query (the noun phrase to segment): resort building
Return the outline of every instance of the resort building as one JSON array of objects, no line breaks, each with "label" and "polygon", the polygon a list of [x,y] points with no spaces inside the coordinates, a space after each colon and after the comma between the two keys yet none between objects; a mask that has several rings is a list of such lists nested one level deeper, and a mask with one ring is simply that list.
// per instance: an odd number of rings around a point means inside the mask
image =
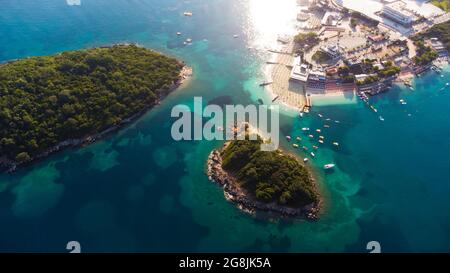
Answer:
[{"label": "resort building", "polygon": [[437,39],[439,38],[431,38],[430,40],[430,44],[433,49],[441,55],[443,55],[447,53],[446,47],[444,46],[442,42]]},{"label": "resort building", "polygon": [[382,11],[381,10],[382,15],[391,20],[404,26],[411,26],[415,19],[415,15],[411,12],[406,9],[406,4],[401,1],[397,1],[384,5]]},{"label": "resort building", "polygon": [[326,76],[324,72],[316,71],[311,71],[308,76],[307,84],[307,88],[309,91],[324,92],[326,87]]},{"label": "resort building", "polygon": [[328,45],[320,47],[320,50],[330,56],[330,58],[335,59],[340,58],[341,54],[341,48],[336,44],[328,44]]},{"label": "resort building", "polygon": [[299,57],[294,58],[294,59],[290,76],[290,80],[296,81],[302,83],[306,83],[308,79],[309,71],[308,65],[306,64],[302,64],[300,55]]},{"label": "resort building", "polygon": [[337,23],[339,18],[337,14],[333,12],[327,11],[324,15],[321,21],[321,24],[324,26],[337,26]]}]

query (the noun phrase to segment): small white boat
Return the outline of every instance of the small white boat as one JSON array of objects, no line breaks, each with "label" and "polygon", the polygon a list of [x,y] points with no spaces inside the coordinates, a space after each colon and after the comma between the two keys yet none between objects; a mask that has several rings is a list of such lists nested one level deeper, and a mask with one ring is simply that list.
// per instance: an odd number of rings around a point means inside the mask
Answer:
[{"label": "small white boat", "polygon": [[308,158],[304,158],[303,160],[304,162],[308,162]]},{"label": "small white boat", "polygon": [[330,126],[326,124],[325,123],[324,128],[330,128]]},{"label": "small white boat", "polygon": [[308,148],[305,146],[303,146],[302,149],[306,151],[308,151]]},{"label": "small white boat", "polygon": [[301,141],[302,139],[299,137],[296,138],[297,141]]},{"label": "small white boat", "polygon": [[183,33],[180,32],[177,32],[176,35],[179,36]]},{"label": "small white boat", "polygon": [[302,131],[309,131],[311,129],[309,128],[306,127],[302,128]]},{"label": "small white boat", "polygon": [[380,121],[385,121],[385,119],[381,116],[379,116]]},{"label": "small white boat", "polygon": [[335,164],[327,164],[325,165],[324,166],[325,171],[326,170],[331,169],[335,167]]},{"label": "small white boat", "polygon": [[310,153],[312,157],[315,157],[315,154],[312,152]]},{"label": "small white boat", "polygon": [[232,36],[235,38],[238,38],[240,36],[236,34]]},{"label": "small white boat", "polygon": [[335,119],[335,123],[340,123],[340,121],[336,120]]},{"label": "small white boat", "polygon": [[334,147],[335,146],[339,146],[339,143],[337,142],[333,142]]},{"label": "small white boat", "polygon": [[323,116],[322,114],[318,114],[318,115],[321,119]]},{"label": "small white boat", "polygon": [[316,132],[321,133],[321,130],[320,129],[316,129]]},{"label": "small white boat", "polygon": [[189,39],[186,39],[186,43],[188,43],[188,44],[192,43],[192,39],[191,38],[187,38]]},{"label": "small white boat", "polygon": [[324,141],[322,140],[317,141],[322,144],[324,144]]},{"label": "small white boat", "polygon": [[300,112],[299,115],[301,117],[303,117],[303,112]]},{"label": "small white boat", "polygon": [[314,136],[313,135],[309,135],[309,138],[314,138]]},{"label": "small white boat", "polygon": [[324,136],[319,136],[319,138],[323,140],[324,138]]},{"label": "small white boat", "polygon": [[182,14],[185,16],[188,16],[189,17],[193,15],[193,13],[188,11],[186,11]]},{"label": "small white boat", "polygon": [[298,148],[300,146],[297,144],[293,144],[294,149],[295,148]]},{"label": "small white boat", "polygon": [[314,147],[312,148],[317,150],[319,147],[317,146],[312,146]]},{"label": "small white boat", "polygon": [[286,136],[286,138],[289,142],[291,140],[291,136]]}]

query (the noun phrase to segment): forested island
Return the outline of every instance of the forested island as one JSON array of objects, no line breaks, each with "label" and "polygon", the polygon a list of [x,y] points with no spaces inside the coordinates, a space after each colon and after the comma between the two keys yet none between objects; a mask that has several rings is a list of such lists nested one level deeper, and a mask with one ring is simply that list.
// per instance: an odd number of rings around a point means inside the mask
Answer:
[{"label": "forested island", "polygon": [[321,201],[315,182],[310,173],[294,156],[286,154],[280,150],[269,152],[260,150],[261,138],[257,141],[245,140],[228,141],[221,150],[215,150],[209,155],[207,172],[210,180],[214,181],[223,186],[226,198],[234,202],[242,209],[251,213],[260,211],[269,212],[284,216],[298,216],[313,219],[317,218]]},{"label": "forested island", "polygon": [[34,57],[7,63],[0,66],[0,163],[11,170],[20,164],[45,156],[66,146],[77,145],[92,141],[107,132],[117,128],[141,114],[159,102],[159,100],[180,84],[185,77],[186,69],[183,63],[175,59],[135,45],[114,45],[114,46],[67,52],[52,56]]}]

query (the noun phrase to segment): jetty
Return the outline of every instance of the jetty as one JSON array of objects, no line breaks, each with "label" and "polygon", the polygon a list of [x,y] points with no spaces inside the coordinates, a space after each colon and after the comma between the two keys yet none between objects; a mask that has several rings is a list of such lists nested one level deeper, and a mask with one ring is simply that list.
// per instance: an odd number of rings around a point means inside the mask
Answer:
[{"label": "jetty", "polygon": [[271,82],[264,82],[258,85],[262,87],[265,86],[269,85],[273,83],[273,81],[269,81]]}]

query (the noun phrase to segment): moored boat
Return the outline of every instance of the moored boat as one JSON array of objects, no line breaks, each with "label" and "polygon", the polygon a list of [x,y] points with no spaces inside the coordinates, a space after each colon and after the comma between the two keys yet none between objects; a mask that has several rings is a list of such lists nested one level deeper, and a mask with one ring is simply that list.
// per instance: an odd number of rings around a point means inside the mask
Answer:
[{"label": "moored boat", "polygon": [[335,164],[327,164],[325,165],[324,166],[325,171],[326,170],[331,169],[335,167]]}]

